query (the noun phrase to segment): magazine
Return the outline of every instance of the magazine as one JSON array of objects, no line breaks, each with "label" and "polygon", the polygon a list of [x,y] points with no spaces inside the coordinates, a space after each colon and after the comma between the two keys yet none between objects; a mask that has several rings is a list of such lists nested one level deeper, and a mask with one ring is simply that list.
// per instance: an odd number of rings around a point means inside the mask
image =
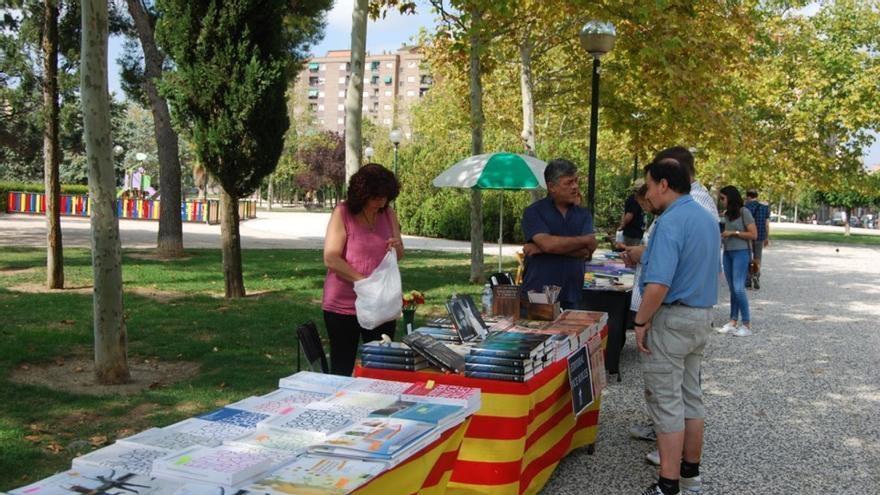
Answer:
[{"label": "magazine", "polygon": [[274,495],[295,495],[312,494],[343,495],[353,491],[378,475],[388,467],[385,463],[312,455],[305,455],[298,458],[292,463],[262,477],[254,483],[245,487],[250,492]]},{"label": "magazine", "polygon": [[[434,430],[434,426],[428,423],[394,418],[365,418],[333,434],[329,435],[325,441],[309,448],[309,452],[368,460],[390,461],[398,457],[419,439]],[[418,445],[423,446],[428,443]]]}]

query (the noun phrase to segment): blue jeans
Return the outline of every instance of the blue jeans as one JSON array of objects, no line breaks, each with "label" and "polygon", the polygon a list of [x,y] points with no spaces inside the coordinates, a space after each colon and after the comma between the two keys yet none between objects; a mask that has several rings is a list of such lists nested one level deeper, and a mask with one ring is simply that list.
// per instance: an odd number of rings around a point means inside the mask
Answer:
[{"label": "blue jeans", "polygon": [[725,250],[723,256],[724,272],[730,292],[730,319],[735,321],[740,319],[744,325],[750,322],[749,304],[745,287],[745,282],[748,275],[748,266],[750,258],[748,249],[730,251]]}]

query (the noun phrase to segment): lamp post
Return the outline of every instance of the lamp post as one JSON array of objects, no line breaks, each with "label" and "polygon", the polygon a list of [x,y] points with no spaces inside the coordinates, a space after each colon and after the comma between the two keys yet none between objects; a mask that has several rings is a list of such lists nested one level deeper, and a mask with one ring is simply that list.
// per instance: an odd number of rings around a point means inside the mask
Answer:
[{"label": "lamp post", "polygon": [[398,149],[400,143],[402,140],[402,132],[398,129],[394,129],[389,133],[389,138],[392,143],[394,147],[394,172],[396,178],[397,176]]},{"label": "lamp post", "polygon": [[374,149],[370,146],[367,146],[364,151],[364,155],[366,158],[366,160],[369,164],[371,161],[371,159],[374,153]]},{"label": "lamp post", "polygon": [[588,197],[588,206],[592,214],[595,214],[595,179],[599,97],[600,63],[600,58],[614,48],[616,33],[614,26],[609,22],[590,20],[582,28],[579,35],[581,47],[593,57],[590,133],[589,156]]}]

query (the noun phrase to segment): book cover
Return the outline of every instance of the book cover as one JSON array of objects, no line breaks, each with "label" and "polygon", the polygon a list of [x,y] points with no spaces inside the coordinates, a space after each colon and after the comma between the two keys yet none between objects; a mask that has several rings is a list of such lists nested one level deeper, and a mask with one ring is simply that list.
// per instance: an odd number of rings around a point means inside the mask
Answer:
[{"label": "book cover", "polygon": [[388,380],[383,380],[367,378],[358,378],[343,390],[345,392],[371,393],[392,396],[396,398],[411,385],[411,383]]},{"label": "book cover", "polygon": [[227,486],[237,485],[269,471],[292,458],[279,456],[277,452],[263,449],[226,445],[217,447],[195,447],[157,459],[153,464],[153,474],[178,479],[212,482]]},{"label": "book cover", "polygon": [[8,493],[16,495],[179,495],[224,495],[229,491],[216,484],[175,481],[121,471],[111,468],[80,468],[59,473]]},{"label": "book cover", "polygon": [[500,373],[478,372],[466,371],[464,376],[475,378],[488,379],[506,381],[524,382],[530,378],[531,378],[531,374],[519,375]]},{"label": "book cover", "polygon": [[367,416],[375,408],[367,408],[349,407],[338,405],[330,405],[319,402],[310,405],[303,409],[297,410],[289,414],[283,414],[275,416],[264,422],[261,426],[281,429],[317,433],[325,435],[336,431],[346,426],[356,420]]},{"label": "book cover", "polygon": [[387,469],[386,463],[310,455],[305,455],[298,458],[292,463],[264,476],[254,483],[245,487],[250,492],[274,495],[300,495],[311,494],[342,495],[352,492]]},{"label": "book cover", "polygon": [[320,401],[330,396],[332,394],[297,390],[291,389],[279,389],[262,396],[254,397],[249,397],[238,402],[225,406],[229,408],[270,415],[282,414],[291,411],[292,409],[304,407],[310,403]]},{"label": "book cover", "polygon": [[270,415],[247,411],[239,409],[235,409],[227,407],[224,407],[214,411],[196,417],[199,419],[227,424],[241,427],[247,429],[255,429],[259,423],[267,419]]},{"label": "book cover", "polygon": [[415,332],[430,335],[436,339],[442,341],[447,341],[455,343],[461,343],[462,338],[456,330],[447,328],[433,327],[421,327],[413,331]]},{"label": "book cover", "polygon": [[122,445],[151,447],[163,449],[170,451],[183,449],[199,445],[204,446],[216,446],[221,444],[221,441],[216,439],[185,432],[177,431],[172,428],[151,428],[137,434],[117,440],[117,443]]},{"label": "book cover", "polygon": [[404,408],[391,414],[390,417],[400,419],[404,419],[429,423],[435,425],[445,425],[463,419],[464,408],[457,405],[430,403],[410,403],[410,406]]},{"label": "book cover", "polygon": [[423,422],[391,418],[366,418],[352,424],[341,430],[328,436],[324,442],[310,447],[309,452],[349,456],[366,460],[374,459],[383,460],[391,460],[418,439],[434,429],[433,425]]},{"label": "book cover", "polygon": [[455,328],[462,341],[470,341],[475,339],[484,337],[487,332],[487,327],[470,295],[459,295],[451,298],[446,304],[447,310]]},{"label": "book cover", "polygon": [[279,380],[279,387],[293,389],[325,393],[333,393],[347,386],[355,378],[313,372],[309,371],[302,371]]},{"label": "book cover", "polygon": [[400,400],[386,407],[372,411],[368,417],[390,417],[394,414],[398,412],[402,411],[418,403],[409,401],[404,401]]},{"label": "book cover", "polygon": [[260,428],[240,438],[226,442],[227,445],[231,445],[249,448],[263,448],[278,451],[283,455],[298,455],[305,452],[306,448],[324,440],[325,436],[319,433],[294,430],[287,430],[272,428]]},{"label": "book cover", "polygon": [[418,371],[429,367],[429,363],[425,360],[417,364],[405,364],[370,361],[362,361],[361,365],[366,368],[387,369],[409,371]]},{"label": "book cover", "polygon": [[347,406],[372,410],[385,407],[395,402],[398,398],[399,394],[389,395],[378,393],[365,392],[346,390],[342,390],[321,402],[332,406]]},{"label": "book cover", "polygon": [[412,333],[403,337],[403,341],[423,356],[433,365],[445,371],[456,372],[461,372],[464,368],[464,358],[460,355],[429,335],[416,333]]},{"label": "book cover", "polygon": [[138,446],[134,446],[118,444],[113,444],[73,459],[72,464],[73,469],[85,469],[91,467],[108,467],[120,472],[124,471],[130,473],[145,475],[149,475],[152,469],[153,461],[169,454],[169,450]]},{"label": "book cover", "polygon": [[401,395],[401,400],[418,402],[427,401],[457,405],[465,407],[471,411],[475,411],[479,409],[481,405],[481,392],[479,388],[466,387],[462,386],[441,384],[436,384],[429,388],[427,382],[419,382],[414,384]]},{"label": "book cover", "polygon": [[183,434],[188,434],[200,437],[206,440],[200,440],[199,445],[212,446],[216,446],[221,444],[226,440],[237,438],[249,433],[250,429],[228,423],[209,421],[196,418],[191,418],[163,428],[163,430],[177,432]]}]

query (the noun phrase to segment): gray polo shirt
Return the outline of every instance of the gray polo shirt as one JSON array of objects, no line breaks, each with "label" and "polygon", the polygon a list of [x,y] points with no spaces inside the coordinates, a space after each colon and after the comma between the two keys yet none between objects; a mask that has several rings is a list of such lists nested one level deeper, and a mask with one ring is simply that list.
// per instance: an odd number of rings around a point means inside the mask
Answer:
[{"label": "gray polo shirt", "polygon": [[[745,232],[748,225],[756,224],[751,213],[747,208],[742,207],[740,217],[732,221],[729,220],[726,215],[723,218],[725,222],[725,231],[736,231]],[[736,237],[723,238],[724,251],[730,251],[749,249],[749,241]]]}]

